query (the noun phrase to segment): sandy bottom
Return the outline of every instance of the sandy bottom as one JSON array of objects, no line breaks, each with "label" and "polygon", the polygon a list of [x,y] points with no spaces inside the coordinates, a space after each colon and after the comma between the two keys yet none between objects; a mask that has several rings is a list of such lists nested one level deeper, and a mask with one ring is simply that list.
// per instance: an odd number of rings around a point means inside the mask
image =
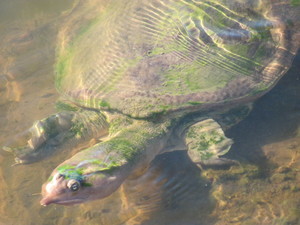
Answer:
[{"label": "sandy bottom", "polygon": [[[118,224],[171,225],[223,225],[227,224],[290,225],[300,224],[300,82],[300,57],[298,57],[289,72],[271,92],[257,102],[253,111],[248,118],[228,131],[227,135],[236,141],[227,157],[240,161],[240,165],[224,170],[208,170],[202,171],[191,162],[184,151],[180,151],[161,155],[153,161],[149,170],[141,176],[128,179],[116,193],[105,199],[72,207],[54,206],[43,207],[39,205],[41,185],[45,182],[53,169],[64,159],[70,158],[70,153],[58,153],[42,161],[30,165],[10,166],[15,163],[13,157],[5,152],[0,152],[0,225],[31,225],[36,224],[47,225],[94,224],[113,225]],[[44,51],[48,58],[48,63],[37,63],[35,68],[26,69],[21,63],[40,60],[40,54],[34,58],[18,58],[0,57],[2,67],[0,75],[0,146],[16,134],[30,127],[33,122],[55,112],[54,104],[59,96],[54,89],[53,68],[54,51]],[[30,40],[25,35],[22,41],[24,49],[30,48]],[[21,65],[17,68],[10,68],[10,65]]]}]

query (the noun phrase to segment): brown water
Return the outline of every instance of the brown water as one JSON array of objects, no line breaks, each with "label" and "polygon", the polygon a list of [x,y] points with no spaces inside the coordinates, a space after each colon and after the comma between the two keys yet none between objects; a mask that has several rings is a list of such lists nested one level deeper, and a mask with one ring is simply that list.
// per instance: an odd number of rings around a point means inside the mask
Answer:
[{"label": "brown water", "polygon": [[[11,166],[15,162],[9,153],[1,152],[0,157],[0,224],[10,225],[53,224],[99,224],[112,225],[116,224],[173,225],[189,225],[264,224],[269,225],[286,224],[300,224],[300,91],[300,57],[298,57],[288,74],[281,81],[277,87],[256,103],[255,108],[248,118],[228,131],[227,135],[236,141],[228,156],[238,160],[242,164],[226,170],[211,170],[201,171],[190,161],[185,152],[181,151],[164,154],[156,158],[147,172],[139,177],[128,179],[116,193],[106,199],[71,207],[53,205],[46,207],[39,206],[41,184],[45,182],[53,169],[71,154],[59,153],[44,160],[30,165]],[[31,126],[33,122],[55,112],[54,104],[59,96],[54,88],[53,67],[56,35],[60,20],[60,16],[72,7],[72,1],[48,0],[12,0],[0,2],[0,45],[0,146],[16,134]]]}]

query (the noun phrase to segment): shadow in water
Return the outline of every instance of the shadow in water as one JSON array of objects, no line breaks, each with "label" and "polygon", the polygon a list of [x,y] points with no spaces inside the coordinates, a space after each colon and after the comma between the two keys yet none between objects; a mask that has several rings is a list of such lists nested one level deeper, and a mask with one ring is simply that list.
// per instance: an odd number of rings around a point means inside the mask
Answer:
[{"label": "shadow in water", "polygon": [[130,219],[129,224],[137,224],[150,225],[165,224],[182,225],[186,224],[193,225],[197,225],[208,224],[210,212],[214,207],[214,202],[210,196],[211,182],[203,177],[200,170],[189,158],[186,151],[174,151],[176,152],[165,153],[156,157],[152,162],[147,172],[138,178],[126,181],[123,187],[128,199],[138,212],[136,216]]},{"label": "shadow in water", "polygon": [[292,66],[288,72],[271,91],[257,101],[255,102],[253,110],[247,118],[232,128],[227,133],[228,136],[234,139],[235,143],[227,156],[262,166],[266,164],[266,159],[261,147],[267,144],[274,143],[293,137],[299,132],[300,116],[300,94],[299,90],[300,84],[300,55],[299,52],[294,61]]}]

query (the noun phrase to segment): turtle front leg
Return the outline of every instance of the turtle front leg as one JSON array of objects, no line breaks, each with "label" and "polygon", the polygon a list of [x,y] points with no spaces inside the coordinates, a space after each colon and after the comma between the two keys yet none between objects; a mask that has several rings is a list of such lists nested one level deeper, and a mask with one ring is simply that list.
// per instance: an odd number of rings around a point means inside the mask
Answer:
[{"label": "turtle front leg", "polygon": [[188,154],[192,161],[201,167],[201,168],[206,167],[225,166],[232,165],[237,163],[236,161],[224,158],[218,158],[227,153],[231,147],[233,141],[226,137],[221,127],[217,122],[212,119],[206,119],[195,124],[189,127],[186,132],[185,138],[186,144],[188,148]]},{"label": "turtle front leg", "polygon": [[65,144],[71,144],[74,146],[85,139],[102,136],[108,133],[108,124],[104,115],[100,112],[89,110],[80,110],[76,111],[66,111],[55,114],[41,120],[35,122],[31,128],[16,136],[13,140],[8,142],[3,148],[5,151],[12,152],[15,156],[16,164],[20,164],[31,163],[47,156],[56,149]]}]

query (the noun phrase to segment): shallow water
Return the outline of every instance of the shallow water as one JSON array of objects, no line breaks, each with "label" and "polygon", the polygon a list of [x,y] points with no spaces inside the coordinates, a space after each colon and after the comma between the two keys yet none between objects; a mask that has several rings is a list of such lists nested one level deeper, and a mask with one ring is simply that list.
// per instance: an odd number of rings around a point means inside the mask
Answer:
[{"label": "shallow water", "polygon": [[[40,197],[39,193],[42,183],[46,181],[52,170],[73,153],[59,153],[39,162],[27,165],[11,166],[14,162],[13,156],[5,152],[0,152],[0,224],[10,225],[53,224],[65,225],[70,224],[140,224],[149,225],[172,224],[177,225],[270,224],[300,224],[300,91],[300,59],[299,55],[288,73],[271,92],[256,102],[253,112],[243,121],[227,132],[228,136],[236,141],[227,157],[238,160],[241,164],[226,170],[208,170],[202,171],[191,162],[184,151],[166,153],[156,158],[152,163],[148,171],[138,177],[129,178],[117,192],[105,199],[76,206],[68,207],[53,205],[42,207],[39,203]],[[59,97],[54,87],[53,68],[55,43],[60,14],[72,7],[72,1],[53,1],[29,0],[25,1],[11,0],[0,2],[0,39],[6,41],[0,42],[0,146],[16,134],[31,126],[33,121],[43,118],[55,111],[54,103]],[[31,33],[37,27],[39,32]]]}]

